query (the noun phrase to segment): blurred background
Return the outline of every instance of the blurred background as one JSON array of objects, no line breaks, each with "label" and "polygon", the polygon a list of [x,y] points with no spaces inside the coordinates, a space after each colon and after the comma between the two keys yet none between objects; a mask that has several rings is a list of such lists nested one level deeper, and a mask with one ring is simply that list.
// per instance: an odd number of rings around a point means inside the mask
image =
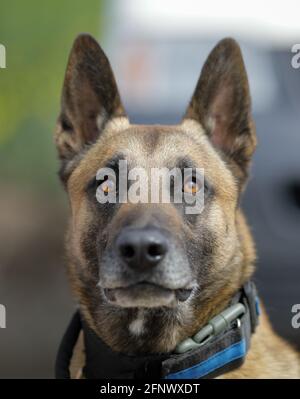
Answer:
[{"label": "blurred background", "polygon": [[111,61],[125,106],[133,123],[175,123],[179,122],[196,84],[202,65],[213,46],[223,37],[233,36],[241,45],[249,76],[259,143],[247,191],[244,196],[243,205],[256,240],[258,253],[258,269],[255,279],[276,331],[300,348],[300,331],[291,327],[291,307],[300,300],[300,70],[292,67],[292,46],[300,41],[300,25],[298,19],[300,5],[298,1],[273,1],[271,7],[261,1],[241,2],[234,1],[170,0],[92,0],[88,2],[52,0],[46,4],[35,0],[24,2],[0,0],[0,43],[6,46],[6,69],[0,69],[0,303],[7,307],[7,329],[0,329],[0,378],[53,377],[53,366],[58,345],[75,305],[71,297],[64,271],[63,244],[68,212],[67,199],[57,177],[58,164],[52,136],[56,118],[59,111],[60,92],[69,51],[76,35],[81,32],[89,32],[97,38]]}]

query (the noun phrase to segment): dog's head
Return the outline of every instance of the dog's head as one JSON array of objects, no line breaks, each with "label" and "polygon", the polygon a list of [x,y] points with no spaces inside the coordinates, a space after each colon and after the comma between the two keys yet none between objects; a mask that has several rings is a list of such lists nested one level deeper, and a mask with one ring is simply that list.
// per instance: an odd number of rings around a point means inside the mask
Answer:
[{"label": "dog's head", "polygon": [[[112,346],[118,348],[130,347],[130,340],[138,338],[144,350],[171,350],[181,337],[192,332],[228,300],[252,272],[253,251],[250,236],[239,209],[239,199],[247,177],[249,164],[256,142],[251,116],[248,82],[240,50],[236,42],[230,39],[222,40],[210,54],[204,66],[193,96],[181,123],[175,126],[146,126],[129,124],[108,59],[94,39],[87,35],[81,35],[76,39],[69,59],[62,95],[62,107],[55,138],[61,162],[61,176],[69,196],[72,214],[68,236],[68,250],[70,275],[83,312],[91,326]],[[144,188],[151,186],[150,174],[153,169],[176,170],[170,181],[182,195],[182,201],[174,202],[174,190],[169,202],[151,201],[149,194],[143,194],[127,178],[133,168],[142,168],[144,175],[139,175]],[[126,193],[134,193],[146,201],[121,200],[121,184],[124,192],[121,176],[127,181]],[[191,200],[198,198],[200,192],[204,201],[200,212],[193,213],[187,212]],[[99,201],[99,197],[111,196],[117,201]],[[121,163],[127,167],[126,173],[120,169]],[[201,169],[202,173],[200,177],[194,172]],[[98,170],[105,171],[99,178]],[[169,333],[163,330],[167,324]]]}]

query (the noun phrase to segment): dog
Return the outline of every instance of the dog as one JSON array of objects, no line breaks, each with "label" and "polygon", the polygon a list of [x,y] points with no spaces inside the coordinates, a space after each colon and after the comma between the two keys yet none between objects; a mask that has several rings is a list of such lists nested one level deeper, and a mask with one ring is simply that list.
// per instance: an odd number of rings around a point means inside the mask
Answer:
[{"label": "dog", "polygon": [[[247,75],[239,45],[232,39],[223,39],[213,49],[204,65],[193,95],[180,124],[172,126],[130,124],[122,103],[109,61],[97,42],[87,34],[77,36],[70,54],[63,87],[60,114],[58,119],[55,140],[61,165],[59,174],[68,194],[71,211],[71,215],[67,238],[67,268],[73,292],[79,304],[80,316],[95,339],[99,339],[111,353],[134,357],[173,353],[180,343],[192,337],[213,318],[229,306],[236,293],[250,280],[255,268],[255,248],[251,234],[240,206],[240,199],[245,187],[256,142],[255,129],[251,113],[251,103]],[[122,159],[131,167],[141,167],[148,170],[155,167],[204,168],[204,209],[198,214],[185,214],[186,203],[98,203],[95,193],[99,188],[106,192],[117,190],[116,184],[108,179],[99,182],[96,178],[97,169],[109,166],[118,173],[118,162]],[[299,355],[291,346],[274,333],[262,305],[259,323],[251,338],[251,344],[243,363],[233,369],[220,373],[219,378],[299,378]],[[81,332],[72,357],[71,376],[84,365],[87,343]],[[197,183],[192,178],[184,184],[183,191],[198,190]],[[103,366],[105,374],[106,361],[104,357]]]}]

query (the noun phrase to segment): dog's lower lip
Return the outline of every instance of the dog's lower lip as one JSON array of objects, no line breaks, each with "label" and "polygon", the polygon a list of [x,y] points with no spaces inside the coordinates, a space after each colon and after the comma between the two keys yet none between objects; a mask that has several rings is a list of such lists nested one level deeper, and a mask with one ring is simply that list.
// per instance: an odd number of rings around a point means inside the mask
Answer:
[{"label": "dog's lower lip", "polygon": [[191,294],[192,290],[192,289],[183,288],[173,289],[168,288],[157,284],[145,282],[142,282],[127,286],[123,286],[112,288],[104,288],[104,293],[107,298],[108,299],[112,301],[114,300],[114,295],[117,289],[118,290],[122,290],[127,291],[134,288],[141,288],[153,287],[154,289],[161,290],[167,292],[167,291],[172,292],[174,292],[177,300],[181,302],[183,302],[187,300]]}]

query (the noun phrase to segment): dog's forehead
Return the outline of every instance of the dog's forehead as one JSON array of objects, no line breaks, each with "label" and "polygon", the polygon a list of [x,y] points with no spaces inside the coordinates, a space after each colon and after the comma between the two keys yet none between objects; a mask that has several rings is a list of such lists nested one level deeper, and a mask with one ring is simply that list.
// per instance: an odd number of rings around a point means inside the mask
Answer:
[{"label": "dog's forehead", "polygon": [[[108,145],[114,154],[121,154],[128,162],[132,166],[148,168],[153,167],[175,166],[177,159],[185,156],[192,152],[193,144],[193,140],[187,136],[182,128],[178,125],[171,126],[153,125],[134,125],[125,130],[107,138],[104,135],[102,142]],[[111,137],[114,139],[110,141]]]},{"label": "dog's forehead", "polygon": [[201,126],[198,123],[198,129],[188,129],[189,125],[185,123],[177,125],[130,125],[122,124],[110,123],[98,140],[90,149],[83,158],[82,167],[95,166],[102,167],[111,160],[119,156],[140,167],[153,166],[153,167],[170,165],[179,158],[183,158],[188,156],[200,167],[202,162],[204,165],[210,158],[215,156]]}]

